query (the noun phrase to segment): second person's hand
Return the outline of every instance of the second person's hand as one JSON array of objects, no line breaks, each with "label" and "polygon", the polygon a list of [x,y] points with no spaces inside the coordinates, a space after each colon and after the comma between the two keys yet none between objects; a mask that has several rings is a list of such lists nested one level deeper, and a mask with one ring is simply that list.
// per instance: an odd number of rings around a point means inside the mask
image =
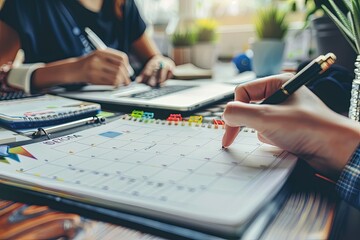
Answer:
[{"label": "second person's hand", "polygon": [[112,85],[116,87],[123,85],[127,86],[131,82],[128,71],[127,67],[129,63],[128,56],[123,52],[113,49],[108,48],[104,50],[96,50],[88,55],[84,56],[79,59],[80,69],[79,67],[80,74],[80,78],[85,82],[96,85]]},{"label": "second person's hand", "polygon": [[149,60],[141,73],[137,78],[136,81],[140,83],[144,83],[149,85],[153,87],[161,85],[164,82],[168,79],[172,77],[172,73],[175,66],[174,62],[170,59],[166,57],[160,55],[156,55]]}]

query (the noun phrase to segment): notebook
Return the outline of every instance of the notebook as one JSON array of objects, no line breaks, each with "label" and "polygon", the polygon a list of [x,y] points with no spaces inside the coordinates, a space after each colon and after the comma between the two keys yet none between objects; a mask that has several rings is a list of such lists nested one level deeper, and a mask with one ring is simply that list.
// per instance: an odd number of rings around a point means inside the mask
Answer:
[{"label": "notebook", "polygon": [[41,95],[37,96],[1,101],[0,102],[0,124],[13,129],[23,129],[41,127],[69,122],[88,117],[94,116],[99,112],[101,108],[99,104],[70,99],[58,96],[48,95]]},{"label": "notebook", "polygon": [[17,133],[0,127],[0,144],[4,144],[9,143],[20,141],[30,140],[30,138],[21,135]]},{"label": "notebook", "polygon": [[175,79],[189,80],[196,79],[212,78],[212,74],[213,74],[211,69],[203,69],[196,66],[190,63],[187,64],[179,65],[174,69],[173,74]]},{"label": "notebook", "polygon": [[162,88],[152,88],[144,84],[133,83],[128,86],[123,86],[117,89],[107,86],[101,86],[87,85],[77,92],[55,92],[59,95],[76,99],[99,102],[100,103],[113,104],[125,106],[143,107],[157,109],[181,111],[192,111],[204,106],[229,97],[233,95],[235,86],[229,84],[217,83],[211,80],[198,82],[192,82],[177,80],[168,80]]},{"label": "notebook", "polygon": [[228,235],[236,235],[241,227],[249,221],[261,207],[273,198],[285,182],[296,163],[296,157],[278,148],[259,142],[255,131],[243,128],[233,145],[227,150],[221,148],[221,138],[224,132],[223,128],[211,125],[194,125],[190,126],[186,123],[177,123],[153,120],[139,120],[125,117],[110,123],[89,129],[70,135],[32,144],[8,149],[8,155],[0,158],[0,183],[16,186],[115,209],[165,222],[197,229],[201,231]]}]

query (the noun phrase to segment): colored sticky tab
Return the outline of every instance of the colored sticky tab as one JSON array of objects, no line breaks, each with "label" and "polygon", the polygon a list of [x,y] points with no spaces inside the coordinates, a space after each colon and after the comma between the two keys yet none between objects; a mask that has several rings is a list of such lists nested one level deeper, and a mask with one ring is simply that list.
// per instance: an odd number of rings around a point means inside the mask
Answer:
[{"label": "colored sticky tab", "polygon": [[223,120],[217,119],[213,119],[213,124],[216,125],[225,125],[225,122]]},{"label": "colored sticky tab", "polygon": [[196,123],[201,124],[203,120],[203,116],[190,116],[189,120],[187,121],[190,123]]},{"label": "colored sticky tab", "polygon": [[142,119],[153,119],[154,117],[154,113],[152,112],[144,112],[142,116]]},{"label": "colored sticky tab", "polygon": [[5,157],[9,156],[9,146],[5,145],[0,145],[0,157]]},{"label": "colored sticky tab", "polygon": [[167,121],[173,121],[177,122],[182,121],[182,115],[180,114],[170,114],[168,118],[167,117]]},{"label": "colored sticky tab", "polygon": [[144,116],[144,111],[137,110],[133,110],[131,114],[131,117],[136,118],[142,118],[143,114]]}]

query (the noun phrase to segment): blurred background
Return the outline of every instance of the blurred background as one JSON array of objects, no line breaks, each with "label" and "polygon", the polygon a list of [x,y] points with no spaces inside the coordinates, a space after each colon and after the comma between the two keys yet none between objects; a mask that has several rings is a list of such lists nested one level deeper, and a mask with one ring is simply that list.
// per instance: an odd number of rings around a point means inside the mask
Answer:
[{"label": "blurred background", "polygon": [[304,25],[305,20],[311,6],[305,6],[305,0],[228,0],[137,0],[138,7],[142,9],[142,13],[144,18],[150,26],[149,30],[155,39],[163,54],[169,54],[169,48],[171,48],[171,40],[169,36],[178,30],[179,27],[184,28],[182,22],[187,22],[188,24],[197,19],[211,19],[215,20],[217,24],[216,33],[218,34],[217,45],[218,59],[229,59],[250,49],[250,43],[251,39],[255,38],[255,30],[254,23],[256,19],[258,9],[264,6],[272,5],[287,12],[286,17],[289,22],[289,30],[286,39],[285,61],[301,61],[307,59],[310,55],[314,53],[316,47],[311,28]]}]

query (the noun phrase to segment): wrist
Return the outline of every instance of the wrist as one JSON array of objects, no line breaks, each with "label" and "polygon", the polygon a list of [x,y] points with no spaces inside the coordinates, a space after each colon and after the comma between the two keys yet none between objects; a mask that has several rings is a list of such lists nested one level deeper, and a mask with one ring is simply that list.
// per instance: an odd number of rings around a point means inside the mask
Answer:
[{"label": "wrist", "polygon": [[37,69],[33,74],[32,82],[32,86],[36,89],[42,89],[52,87],[58,85],[76,83],[80,82],[81,77],[81,65],[79,62],[78,58],[72,58],[56,62],[50,63],[46,65],[42,68]]},{"label": "wrist", "polygon": [[330,155],[330,159],[332,159],[335,169],[340,173],[348,162],[354,152],[358,146],[360,142],[360,125],[359,123],[345,117],[338,115],[337,126],[334,126],[334,136],[330,137],[329,138],[331,149],[328,151]]}]

